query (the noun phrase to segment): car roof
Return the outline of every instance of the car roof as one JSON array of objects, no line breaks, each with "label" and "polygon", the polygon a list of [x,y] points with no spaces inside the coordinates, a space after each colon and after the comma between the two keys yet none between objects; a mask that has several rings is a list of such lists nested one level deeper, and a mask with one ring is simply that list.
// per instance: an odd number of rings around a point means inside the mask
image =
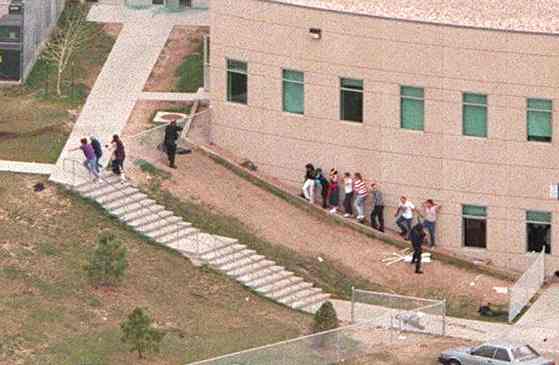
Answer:
[{"label": "car roof", "polygon": [[481,346],[487,345],[492,346],[511,349],[511,348],[515,348],[523,346],[527,345],[526,344],[521,342],[505,340],[494,340],[483,343]]}]

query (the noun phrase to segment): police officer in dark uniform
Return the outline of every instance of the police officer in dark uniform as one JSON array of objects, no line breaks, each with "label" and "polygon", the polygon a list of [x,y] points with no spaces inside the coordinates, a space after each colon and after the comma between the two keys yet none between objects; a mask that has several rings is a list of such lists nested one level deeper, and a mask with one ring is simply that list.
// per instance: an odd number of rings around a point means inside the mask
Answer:
[{"label": "police officer in dark uniform", "polygon": [[175,164],[175,159],[177,147],[176,142],[179,137],[179,133],[184,128],[178,127],[175,120],[170,123],[166,128],[165,131],[164,143],[169,162],[169,166],[176,169],[177,167]]},{"label": "police officer in dark uniform", "polygon": [[422,246],[425,239],[426,235],[423,228],[423,224],[419,221],[412,229],[410,233],[410,240],[412,244],[413,248],[413,255],[412,259],[411,264],[416,263],[415,272],[417,274],[422,274],[421,266]]}]

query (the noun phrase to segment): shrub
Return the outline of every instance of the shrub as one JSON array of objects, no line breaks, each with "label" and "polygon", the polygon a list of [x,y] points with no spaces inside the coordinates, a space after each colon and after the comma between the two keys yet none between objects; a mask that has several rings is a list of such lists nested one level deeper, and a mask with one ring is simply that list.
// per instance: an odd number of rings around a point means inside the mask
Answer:
[{"label": "shrub", "polygon": [[144,358],[144,354],[148,352],[157,353],[159,352],[159,345],[166,333],[159,331],[152,327],[152,321],[148,314],[142,309],[137,307],[128,317],[126,320],[121,323],[121,329],[123,333],[121,340],[123,342],[131,345],[130,352],[137,351],[140,359]]},{"label": "shrub", "polygon": [[338,320],[336,312],[331,302],[327,301],[322,304],[318,311],[314,314],[313,333],[331,330],[338,327]]},{"label": "shrub", "polygon": [[86,270],[90,280],[97,286],[109,286],[119,283],[123,278],[128,265],[127,258],[127,249],[113,234],[105,233],[100,235],[97,241],[97,246],[88,263]]}]

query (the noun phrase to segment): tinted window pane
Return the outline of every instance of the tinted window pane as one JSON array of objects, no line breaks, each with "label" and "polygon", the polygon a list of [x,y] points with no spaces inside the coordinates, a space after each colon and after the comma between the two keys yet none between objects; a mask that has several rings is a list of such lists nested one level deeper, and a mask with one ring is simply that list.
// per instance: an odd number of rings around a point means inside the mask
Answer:
[{"label": "tinted window pane", "polygon": [[552,111],[552,102],[551,100],[543,99],[528,99],[528,109],[532,109],[548,111]]},{"label": "tinted window pane", "polygon": [[463,98],[463,102],[465,103],[486,105],[487,103],[487,96],[478,94],[464,93]]},{"label": "tinted window pane", "polygon": [[490,346],[483,346],[473,351],[472,355],[482,357],[489,358],[493,358],[496,349]]},{"label": "tinted window pane", "polygon": [[424,98],[424,92],[423,88],[410,87],[406,86],[402,86],[401,89],[401,96],[413,97],[418,98]]},{"label": "tinted window pane", "polygon": [[473,216],[478,217],[486,217],[486,209],[485,207],[470,205],[464,205],[463,208],[463,215]]},{"label": "tinted window pane", "polygon": [[463,134],[467,136],[487,137],[487,111],[486,107],[467,105],[463,105]]},{"label": "tinted window pane", "polygon": [[510,358],[508,352],[504,349],[497,349],[495,355],[495,359],[498,360],[508,362],[510,362]]},{"label": "tinted window pane", "polygon": [[228,101],[233,102],[245,104],[247,103],[247,75],[233,72],[228,72]]},{"label": "tinted window pane", "polygon": [[528,111],[528,140],[533,141],[550,142],[552,137],[552,116],[551,112],[539,111]]},{"label": "tinted window pane", "polygon": [[482,219],[468,218],[463,218],[464,240],[464,246],[469,247],[486,248],[486,220]]},{"label": "tinted window pane", "polygon": [[348,88],[356,90],[363,90],[363,80],[360,80],[343,78],[341,80],[341,87],[344,88]]},{"label": "tinted window pane", "polygon": [[304,114],[304,84],[287,81],[284,81],[283,86],[283,110],[287,112],[300,114]]},{"label": "tinted window pane", "polygon": [[363,93],[355,91],[341,90],[341,119],[348,121],[363,122]]},{"label": "tinted window pane", "polygon": [[401,127],[406,129],[417,130],[424,130],[424,104],[423,100],[407,99],[401,99]]}]

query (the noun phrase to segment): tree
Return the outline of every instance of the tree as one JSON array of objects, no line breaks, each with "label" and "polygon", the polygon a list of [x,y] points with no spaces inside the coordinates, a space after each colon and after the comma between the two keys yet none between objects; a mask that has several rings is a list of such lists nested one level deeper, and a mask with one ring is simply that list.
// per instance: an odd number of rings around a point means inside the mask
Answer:
[{"label": "tree", "polygon": [[113,285],[121,281],[124,276],[128,266],[127,255],[127,249],[112,233],[102,233],[97,240],[97,246],[93,254],[90,258],[86,270],[91,281],[97,286],[108,286]]},{"label": "tree", "polygon": [[90,42],[97,32],[96,27],[92,24],[87,22],[87,6],[80,4],[69,4],[65,9],[61,16],[59,23],[46,46],[45,50],[42,55],[43,60],[47,63],[52,64],[56,67],[57,73],[56,91],[58,96],[62,96],[62,83],[65,71],[71,63],[75,55],[81,50],[87,47]]},{"label": "tree", "polygon": [[144,358],[144,354],[148,352],[158,353],[160,343],[165,335],[166,334],[152,327],[152,321],[148,314],[141,308],[137,307],[120,326],[123,333],[121,340],[123,342],[131,345],[130,352],[137,351],[140,359]]},{"label": "tree", "polygon": [[314,314],[313,333],[331,330],[338,327],[338,320],[336,312],[331,302],[326,300],[321,306],[318,311]]}]

